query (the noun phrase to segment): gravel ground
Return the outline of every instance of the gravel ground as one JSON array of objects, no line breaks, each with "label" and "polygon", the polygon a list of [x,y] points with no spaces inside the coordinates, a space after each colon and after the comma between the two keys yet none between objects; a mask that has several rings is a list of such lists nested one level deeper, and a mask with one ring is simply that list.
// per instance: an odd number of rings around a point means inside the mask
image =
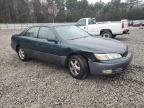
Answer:
[{"label": "gravel ground", "polygon": [[118,36],[116,39],[128,44],[130,51],[132,51],[134,55],[133,61],[126,71],[123,74],[109,77],[103,76],[91,76],[84,80],[77,80],[71,77],[68,72],[65,68],[35,60],[28,62],[21,62],[18,58],[15,52],[11,49],[10,42],[11,35],[20,31],[16,30],[0,30],[0,107],[3,108],[78,108],[106,108],[104,107],[113,108],[144,108],[144,52],[143,54],[144,48],[144,29],[138,30],[140,29],[132,29],[130,35]]}]

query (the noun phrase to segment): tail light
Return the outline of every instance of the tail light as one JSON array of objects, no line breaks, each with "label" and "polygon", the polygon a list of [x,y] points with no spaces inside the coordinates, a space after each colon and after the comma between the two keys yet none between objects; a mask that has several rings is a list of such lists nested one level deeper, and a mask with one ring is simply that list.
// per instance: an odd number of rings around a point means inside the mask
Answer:
[{"label": "tail light", "polygon": [[122,22],[122,28],[124,28],[124,22]]}]

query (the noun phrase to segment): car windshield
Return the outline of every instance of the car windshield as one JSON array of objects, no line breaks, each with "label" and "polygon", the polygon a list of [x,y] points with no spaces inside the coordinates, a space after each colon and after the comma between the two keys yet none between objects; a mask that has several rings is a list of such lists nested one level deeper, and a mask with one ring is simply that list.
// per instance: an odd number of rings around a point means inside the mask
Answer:
[{"label": "car windshield", "polygon": [[58,26],[60,27],[55,27],[55,29],[58,34],[62,39],[67,40],[71,40],[79,38],[82,38],[90,36],[88,33],[79,28],[75,26],[60,26],[62,27]]}]

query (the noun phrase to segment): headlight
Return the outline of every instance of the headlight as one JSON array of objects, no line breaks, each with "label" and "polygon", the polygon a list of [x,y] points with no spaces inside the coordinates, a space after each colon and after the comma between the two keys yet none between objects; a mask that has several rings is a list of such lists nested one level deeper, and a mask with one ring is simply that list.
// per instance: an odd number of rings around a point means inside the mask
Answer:
[{"label": "headlight", "polygon": [[114,53],[110,53],[112,54],[95,54],[97,60],[101,60],[99,61],[105,60],[109,60],[118,59],[122,57],[120,54]]}]

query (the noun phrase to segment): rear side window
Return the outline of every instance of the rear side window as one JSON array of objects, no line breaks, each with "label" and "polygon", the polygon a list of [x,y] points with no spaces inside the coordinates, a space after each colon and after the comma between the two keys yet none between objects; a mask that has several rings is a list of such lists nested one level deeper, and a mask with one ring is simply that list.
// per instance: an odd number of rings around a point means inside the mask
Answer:
[{"label": "rear side window", "polygon": [[55,39],[55,35],[50,28],[46,27],[41,27],[39,33],[38,38],[45,39]]},{"label": "rear side window", "polygon": [[33,27],[31,28],[27,31],[25,32],[24,36],[31,37],[32,37],[36,38],[39,30],[39,27]]}]

